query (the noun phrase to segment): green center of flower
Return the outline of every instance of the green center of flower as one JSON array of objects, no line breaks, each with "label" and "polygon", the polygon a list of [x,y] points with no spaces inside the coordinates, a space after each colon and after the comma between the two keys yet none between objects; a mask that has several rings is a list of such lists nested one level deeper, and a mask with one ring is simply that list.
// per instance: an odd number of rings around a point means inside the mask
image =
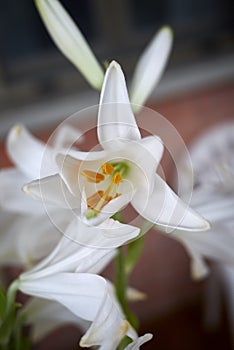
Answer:
[{"label": "green center of flower", "polygon": [[87,182],[96,183],[100,183],[107,179],[109,184],[104,190],[99,190],[89,197],[87,199],[87,206],[88,208],[86,212],[86,218],[89,219],[96,217],[98,214],[107,203],[121,195],[118,191],[118,186],[124,179],[128,171],[129,167],[128,163],[122,162],[108,162],[101,165],[101,172],[96,172],[89,170],[83,170],[82,174],[85,178]]}]

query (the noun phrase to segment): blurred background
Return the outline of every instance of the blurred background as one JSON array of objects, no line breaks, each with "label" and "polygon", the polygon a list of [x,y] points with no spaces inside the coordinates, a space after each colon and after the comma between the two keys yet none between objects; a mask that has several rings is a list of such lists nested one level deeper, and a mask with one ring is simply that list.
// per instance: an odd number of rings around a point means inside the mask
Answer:
[{"label": "blurred background", "polygon": [[[121,63],[129,81],[139,56],[156,31],[164,24],[170,25],[174,32],[174,45],[167,69],[159,85],[155,90],[148,104],[169,120],[177,129],[187,145],[203,132],[216,124],[234,119],[234,0],[127,0],[64,0],[63,3],[83,32],[100,61],[115,59]],[[0,128],[1,148],[0,167],[10,165],[6,155],[3,144],[7,131],[13,124],[22,122],[41,138],[46,139],[54,127],[65,118],[80,109],[98,103],[98,92],[93,91],[80,74],[59,52],[47,34],[32,1],[22,0],[0,1]],[[135,304],[133,307],[140,317],[142,331],[152,331],[155,335],[154,341],[146,345],[144,349],[172,350],[201,350],[209,348],[231,350],[231,338],[226,314],[225,299],[221,301],[219,322],[212,328],[205,327],[205,299],[210,279],[197,283],[191,281],[189,273],[189,260],[182,246],[178,243],[158,233],[150,232],[147,236],[146,245],[142,258],[132,277],[131,285],[147,293],[147,301]],[[56,332],[56,344],[43,342],[35,349],[76,349],[77,330],[67,329],[67,333]],[[164,158],[164,171],[168,180],[172,183],[172,173],[170,161]]]},{"label": "blurred background", "polygon": [[[187,0],[143,0],[97,0],[65,0],[63,3],[83,32],[100,61],[115,59],[121,63],[126,74],[130,78],[139,55],[154,34],[162,25],[167,24],[173,28],[175,36],[174,45],[168,68],[159,86],[152,97],[152,101],[163,99],[193,90],[200,91],[205,87],[224,84],[233,81],[234,73],[234,5],[232,0]],[[0,104],[1,136],[13,123],[19,119],[31,127],[43,128],[45,123],[52,124],[62,119],[75,111],[98,101],[98,94],[95,94],[74,67],[60,54],[49,37],[36,11],[33,1],[21,0],[0,1]]]}]

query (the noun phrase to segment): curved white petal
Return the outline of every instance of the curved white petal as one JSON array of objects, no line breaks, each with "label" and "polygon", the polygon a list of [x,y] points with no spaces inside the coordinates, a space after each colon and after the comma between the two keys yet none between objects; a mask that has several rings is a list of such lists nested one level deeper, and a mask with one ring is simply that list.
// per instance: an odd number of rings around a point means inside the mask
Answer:
[{"label": "curved white petal", "polygon": [[57,0],[35,0],[36,5],[46,27],[57,46],[66,57],[73,63],[92,86],[96,89],[101,89],[101,87],[104,75],[103,71],[100,65],[84,37],[69,15]]},{"label": "curved white petal", "polygon": [[[90,248],[90,254],[92,255],[93,251],[97,250],[95,258],[91,256],[89,263],[91,264],[88,271],[89,273],[92,265],[92,261],[94,260],[93,267],[97,267],[98,259],[103,258],[110,253],[107,252],[126,243],[130,240],[136,238],[139,233],[139,228],[129,225],[120,223],[112,219],[107,219],[101,224],[97,226],[88,225],[88,226],[78,219],[75,219],[66,230],[66,236],[71,239],[77,244],[78,244],[76,249],[79,250],[80,245],[84,247]],[[82,269],[88,270],[84,267],[85,262],[84,258],[82,263]],[[80,272],[82,271],[80,263],[79,265],[77,265]],[[104,264],[101,261],[100,264]]]},{"label": "curved white petal", "polygon": [[130,99],[133,106],[135,112],[139,111],[140,109],[152,92],[154,88],[160,80],[166,65],[171,49],[173,36],[172,31],[169,27],[162,27],[147,47],[141,56],[138,62],[135,70],[131,87]]},{"label": "curved white petal", "polygon": [[101,277],[93,274],[81,273],[59,273],[44,277],[44,278],[33,279],[21,277],[19,279],[19,290],[26,294],[42,298],[59,302],[76,315],[86,320],[91,321],[95,318],[99,310],[101,302],[106,292],[106,287],[105,280]]},{"label": "curved white petal", "polygon": [[123,244],[131,239],[135,238],[139,233],[140,229],[133,227],[129,225],[125,225],[113,220],[109,220],[99,227],[85,226],[79,219],[75,219],[69,226],[59,242],[49,256],[39,263],[32,269],[26,272],[22,276],[22,278],[35,279],[62,272],[78,272],[99,273],[112,259],[116,253],[114,248]]},{"label": "curved white petal", "polygon": [[183,232],[182,231],[180,235],[179,232],[175,231],[175,236],[178,237],[181,241],[185,242],[188,246],[192,246],[194,250],[204,257],[210,258],[225,263],[230,263],[234,264],[234,256],[233,252],[234,240],[234,235],[232,230],[228,231],[226,227],[221,225],[219,226],[214,225],[210,231],[204,232]]},{"label": "curved white petal", "polygon": [[155,136],[148,136],[138,141],[128,142],[123,143],[123,148],[118,152],[115,153],[124,160],[126,160],[129,164],[129,174],[128,178],[132,183],[132,187],[136,188],[139,186],[145,186],[150,194],[153,188],[155,172],[159,164],[163,154],[164,147],[162,141],[159,137]]},{"label": "curved white petal", "polygon": [[13,162],[25,175],[31,179],[39,178],[42,173],[44,177],[45,176],[51,175],[56,172],[57,168],[53,160],[52,151],[49,147],[45,147],[45,144],[40,141],[31,135],[27,129],[22,125],[15,125],[10,131],[7,138],[7,151],[10,157]]},{"label": "curved white petal", "polygon": [[136,339],[125,348],[125,350],[139,350],[141,345],[142,345],[151,340],[153,336],[152,334],[148,333],[146,333],[146,334]]},{"label": "curved white petal", "polygon": [[9,169],[4,169],[0,171],[0,194],[1,192],[0,201],[0,208],[4,209],[13,213],[26,214],[40,215],[40,214],[44,213],[44,208],[42,204],[25,195],[22,190],[22,186],[29,181],[29,178],[25,176],[22,172],[15,168],[11,168]]},{"label": "curved white petal", "polygon": [[125,320],[114,296],[111,287],[110,289],[107,283],[106,288],[106,293],[100,305],[99,311],[90,327],[86,333],[82,338],[80,342],[80,346],[84,347],[88,347],[97,345],[101,345],[99,349],[106,350],[112,350],[117,349],[118,344],[128,331],[130,327],[131,328],[129,323]]},{"label": "curved white petal", "polygon": [[209,229],[209,223],[204,219],[192,209],[187,206],[159,176],[155,173],[154,185],[154,189],[151,195],[147,195],[144,187],[138,190],[134,196],[132,202],[132,204],[137,211],[144,217],[148,220],[160,226],[164,226],[168,232],[170,228],[174,228],[192,231],[206,230]]},{"label": "curved white petal", "polygon": [[29,217],[28,215],[13,215],[6,212],[1,212],[1,231],[0,260],[0,264],[6,264],[11,265],[18,264],[29,267],[36,263],[39,260],[45,257],[54,248],[60,237],[60,235],[53,226],[49,219],[44,215],[33,216]]},{"label": "curved white petal", "polygon": [[0,213],[1,225],[0,238],[1,242],[0,247],[0,265],[13,264],[11,265],[22,263],[20,255],[18,251],[18,239],[20,238],[20,234],[18,231],[18,227],[26,227],[27,222],[25,222],[25,217],[18,215],[12,215],[7,212],[1,211]]},{"label": "curved white petal", "polygon": [[112,140],[121,139],[130,140],[128,139],[139,140],[141,137],[130,104],[124,76],[120,66],[117,62],[113,61],[108,68],[106,72],[101,92],[98,116],[97,130],[99,142],[103,147],[105,149],[112,147]]},{"label": "curved white petal", "polygon": [[60,176],[58,174],[46,177],[39,180],[32,181],[32,182],[23,186],[23,191],[27,194],[31,196],[32,198],[41,200],[46,203],[63,208],[71,209],[74,208],[79,208],[80,204],[80,199],[72,195],[68,190],[64,182]]},{"label": "curved white petal", "polygon": [[204,188],[196,189],[193,194],[192,201],[192,205],[198,212],[209,220],[212,224],[220,222],[220,223],[234,220],[233,208],[234,204],[234,194],[232,190],[228,191],[221,187],[216,186],[213,191],[208,191]]},{"label": "curved white petal", "polygon": [[84,331],[86,331],[90,325],[90,322],[84,320],[75,315],[68,310],[62,305],[57,302],[37,298],[33,298],[24,305],[24,314],[26,315],[26,319],[27,323],[31,326],[30,331],[30,335],[33,342],[37,342],[56,329],[64,325],[70,324],[75,325]]},{"label": "curved white petal", "polygon": [[84,179],[81,174],[81,170],[92,170],[96,172],[99,170],[102,163],[105,163],[106,159],[106,152],[90,152],[70,151],[68,155],[60,153],[56,156],[56,161],[59,169],[59,173],[62,178],[70,191],[76,196],[80,197],[81,195],[83,184]]},{"label": "curved white petal", "polygon": [[69,149],[73,146],[74,143],[81,142],[83,138],[80,130],[70,125],[64,124],[66,125],[61,124],[56,130],[56,131],[53,136],[53,148],[58,149],[66,148]]}]

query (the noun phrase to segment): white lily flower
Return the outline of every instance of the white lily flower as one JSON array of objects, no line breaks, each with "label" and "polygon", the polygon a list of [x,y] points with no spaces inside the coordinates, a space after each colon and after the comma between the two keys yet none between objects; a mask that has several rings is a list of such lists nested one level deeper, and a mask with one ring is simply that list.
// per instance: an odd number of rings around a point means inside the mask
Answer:
[{"label": "white lily flower", "polygon": [[[56,158],[59,169],[59,174],[32,182],[24,187],[24,191],[37,198],[42,198],[50,203],[56,204],[57,191],[53,191],[59,175],[67,186],[72,195],[79,199],[80,205],[72,207],[79,210],[83,221],[89,225],[98,225],[120,210],[130,202],[138,213],[149,221],[165,228],[172,228],[185,229],[193,231],[209,229],[209,224],[201,216],[187,206],[155,172],[162,156],[163,150],[162,140],[155,136],[149,136],[142,139],[131,109],[124,76],[120,66],[114,60],[107,70],[104,81],[100,99],[97,130],[98,138],[103,150],[96,152],[80,152],[74,150],[58,154]],[[57,205],[61,207],[61,201],[57,201]],[[68,205],[64,197],[64,206]]]},{"label": "white lily flower", "polygon": [[28,277],[28,279],[24,273],[24,277],[20,277],[18,287],[23,293],[34,296],[58,302],[63,305],[75,315],[87,321],[92,322],[90,327],[80,341],[80,346],[84,347],[99,346],[103,350],[115,350],[122,338],[127,335],[135,341],[139,338],[136,333],[127,321],[125,320],[114,296],[108,289],[108,285],[103,277],[97,275],[86,273],[66,273],[59,273],[36,279]]},{"label": "white lily flower", "polygon": [[43,21],[55,43],[61,51],[80,71],[90,84],[90,85],[96,89],[100,89],[101,88],[104,75],[103,70],[94,55],[83,35],[75,24],[72,19],[62,6],[58,0],[34,0]]},{"label": "white lily flower", "polygon": [[[234,216],[233,212],[234,200],[234,177],[232,164],[233,162],[232,151],[229,150],[233,141],[233,133],[234,127],[232,123],[227,125],[220,127],[204,135],[193,144],[190,151],[192,163],[194,168],[194,182],[196,186],[194,190],[191,203],[192,207],[209,220],[211,224],[211,230],[207,232],[186,232],[173,231],[172,236],[184,244],[186,249],[191,257],[191,269],[193,278],[203,278],[208,274],[209,270],[205,260],[206,258],[227,264],[234,264],[234,256],[233,252],[234,242],[234,236],[233,232],[234,224]],[[189,166],[182,161],[180,165],[184,172],[184,181],[182,181],[182,190],[186,195],[187,185],[186,187]]]},{"label": "white lily flower", "polygon": [[[16,125],[10,130],[7,140],[7,150],[8,154],[15,166],[14,168],[0,170],[0,189],[1,193],[0,202],[2,221],[0,253],[0,264],[21,264],[30,266],[48,254],[58,241],[61,236],[48,217],[43,204],[34,200],[23,193],[21,189],[24,184],[29,181],[40,176],[42,170],[44,175],[55,174],[58,170],[57,166],[54,160],[53,153],[57,147],[60,149],[80,137],[80,132],[67,126],[60,128],[54,139],[54,146],[45,148],[45,144],[33,137],[25,127],[21,125]],[[57,209],[51,209],[54,218],[59,227],[65,227],[69,222],[71,217],[69,211],[65,212]]]},{"label": "white lily flower", "polygon": [[[47,29],[55,43],[61,51],[78,69],[93,87],[101,90],[104,74],[99,63],[81,32],[58,0],[35,0],[36,5],[43,21]],[[134,73],[131,88],[131,100],[135,112],[139,111],[141,107],[150,95],[162,76],[171,50],[173,35],[172,31],[169,27],[164,26],[156,34],[139,59]]]},{"label": "white lily flower", "polygon": [[[100,345],[100,349],[107,349],[112,350],[116,348],[123,337],[127,335],[136,341],[138,338],[137,334],[124,318],[114,294],[112,285],[103,278],[94,274],[103,269],[115,254],[115,250],[90,248],[86,242],[86,246],[79,246],[76,242],[77,229],[75,224],[71,222],[69,233],[73,232],[73,237],[67,238],[65,235],[51,254],[32,269],[22,274],[18,280],[18,289],[29,295],[50,300],[57,302],[63,305],[74,314],[80,318],[87,321],[92,322],[86,333],[81,340],[80,345],[86,347]],[[96,247],[98,240],[109,240],[94,233],[97,228],[89,227],[85,226],[80,223],[87,241],[91,241],[90,245]],[[54,327],[58,324],[52,321],[48,323],[49,327]],[[38,331],[45,334],[46,330],[44,329]],[[67,322],[67,316],[65,315],[65,319]]]}]

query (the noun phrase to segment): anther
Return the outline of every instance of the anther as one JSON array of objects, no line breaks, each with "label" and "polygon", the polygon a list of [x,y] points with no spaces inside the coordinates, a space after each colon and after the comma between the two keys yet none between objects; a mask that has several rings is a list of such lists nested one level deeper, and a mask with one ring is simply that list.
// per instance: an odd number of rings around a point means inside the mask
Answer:
[{"label": "anther", "polygon": [[120,173],[118,172],[113,176],[112,181],[115,185],[118,185],[121,181],[122,183],[123,179]]},{"label": "anther", "polygon": [[103,174],[107,175],[111,175],[113,173],[114,169],[114,168],[110,163],[106,163],[101,165],[102,171]]},{"label": "anther", "polygon": [[88,182],[98,183],[104,180],[105,178],[103,174],[94,172],[95,171],[85,170],[83,172],[82,170],[82,175],[85,177]]}]

